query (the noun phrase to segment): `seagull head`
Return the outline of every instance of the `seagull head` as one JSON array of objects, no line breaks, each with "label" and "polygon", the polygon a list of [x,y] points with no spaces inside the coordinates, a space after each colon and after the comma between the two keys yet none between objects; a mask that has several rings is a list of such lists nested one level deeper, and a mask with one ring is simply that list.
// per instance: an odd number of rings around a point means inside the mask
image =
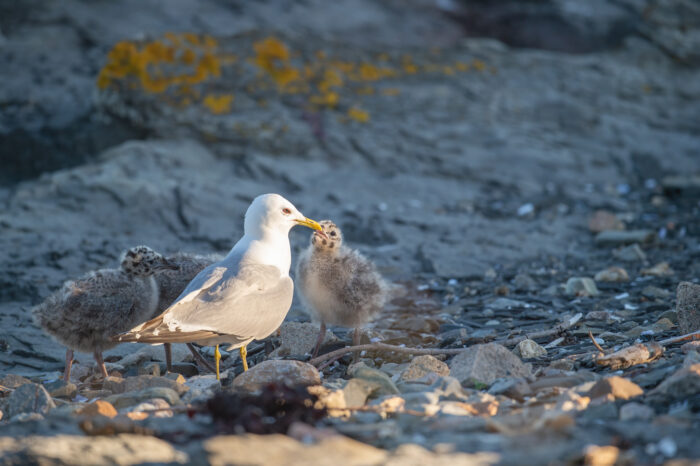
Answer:
[{"label": "seagull head", "polygon": [[306,217],[288,200],[278,194],[264,194],[255,198],[247,210],[245,216],[244,229],[246,235],[261,236],[268,232],[281,233],[287,235],[292,228],[297,225],[301,225],[323,233],[323,230],[319,223]]}]

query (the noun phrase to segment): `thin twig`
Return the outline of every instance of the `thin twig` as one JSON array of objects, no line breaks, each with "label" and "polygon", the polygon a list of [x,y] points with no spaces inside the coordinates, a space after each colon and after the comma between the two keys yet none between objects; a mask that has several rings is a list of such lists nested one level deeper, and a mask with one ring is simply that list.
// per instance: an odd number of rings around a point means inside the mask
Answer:
[{"label": "thin twig", "polygon": [[402,347],[398,346],[381,343],[372,343],[342,348],[319,356],[309,361],[310,364],[317,365],[325,361],[351,352],[368,351],[388,351],[400,353],[427,355],[447,354],[450,355],[458,354],[467,350],[467,348],[455,349],[421,348]]},{"label": "thin twig", "polygon": [[592,332],[589,329],[589,337],[591,340],[594,346],[603,354],[605,354],[605,353],[604,349],[600,346],[593,336]]},{"label": "thin twig", "polygon": [[578,313],[567,321],[560,324],[550,329],[531,333],[495,342],[496,343],[506,346],[513,346],[526,339],[535,339],[558,334],[574,326],[583,317],[582,313]]},{"label": "thin twig", "polygon": [[690,340],[700,340],[700,330],[691,333],[676,337],[674,337],[659,341],[658,343],[664,346],[683,341]]}]

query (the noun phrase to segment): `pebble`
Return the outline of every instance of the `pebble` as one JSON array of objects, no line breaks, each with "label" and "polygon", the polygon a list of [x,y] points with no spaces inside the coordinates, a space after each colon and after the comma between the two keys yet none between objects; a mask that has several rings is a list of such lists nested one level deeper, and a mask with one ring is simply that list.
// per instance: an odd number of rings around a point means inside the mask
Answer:
[{"label": "pebble", "polygon": [[84,405],[83,407],[76,411],[76,415],[87,416],[94,416],[99,415],[104,416],[112,418],[118,415],[116,408],[109,402],[104,400],[97,400],[95,401]]},{"label": "pebble", "polygon": [[643,390],[636,384],[628,379],[617,376],[613,376],[597,381],[587,394],[592,398],[598,398],[602,397],[611,401],[619,399],[627,400],[644,394]]},{"label": "pebble", "polygon": [[649,392],[648,397],[655,400],[665,402],[669,402],[685,400],[700,393],[700,364],[693,364],[693,365],[679,369],[669,377],[667,377],[656,388]]},{"label": "pebble", "polygon": [[207,375],[203,375],[191,377],[184,383],[190,390],[183,396],[183,401],[187,403],[193,401],[191,400],[208,398],[221,389],[221,382],[217,380],[215,374],[209,374]]},{"label": "pebble", "polygon": [[181,404],[181,400],[177,392],[169,388],[163,387],[151,387],[145,389],[117,394],[107,397],[105,401],[111,403],[115,408],[120,409],[138,404],[144,401],[156,398],[160,398],[168,402],[169,405],[177,405]]},{"label": "pebble", "polygon": [[642,420],[646,421],[651,419],[655,416],[654,410],[650,407],[646,405],[636,402],[631,402],[622,406],[619,411],[619,416],[621,421],[634,420]]},{"label": "pebble", "polygon": [[610,316],[611,316],[609,311],[591,311],[586,314],[586,315],[584,319],[587,320],[603,321],[607,321],[610,320]]},{"label": "pebble", "polygon": [[598,282],[626,282],[630,279],[627,272],[624,268],[613,266],[599,272],[594,276],[594,280]]},{"label": "pebble", "polygon": [[585,277],[573,277],[568,279],[566,284],[565,293],[570,296],[597,296],[599,292],[592,278]]},{"label": "pebble", "polygon": [[5,415],[10,418],[23,413],[37,413],[43,415],[47,414],[50,410],[57,407],[47,391],[43,386],[33,383],[26,383],[16,388],[10,395],[5,402]]},{"label": "pebble", "polygon": [[538,287],[536,281],[532,277],[524,273],[520,273],[515,276],[513,280],[513,284],[516,290],[523,291],[535,291]]},{"label": "pebble", "polygon": [[451,376],[457,379],[463,385],[472,386],[476,384],[492,384],[496,379],[504,377],[528,377],[531,373],[530,367],[526,365],[515,355],[505,347],[494,343],[473,345],[452,359],[449,364]]},{"label": "pebble", "polygon": [[641,270],[641,274],[645,276],[666,277],[673,276],[675,273],[670,266],[668,262],[660,262],[652,267],[643,269]]},{"label": "pebble", "polygon": [[252,367],[235,378],[232,384],[232,389],[248,392],[258,391],[262,386],[273,382],[278,383],[282,381],[292,385],[317,385],[321,383],[320,375],[318,371],[314,366],[300,361],[290,360],[266,360]]},{"label": "pebble", "polygon": [[547,355],[547,350],[540,345],[534,341],[530,339],[525,339],[517,344],[513,352],[518,356],[524,359],[534,358],[538,358]]},{"label": "pebble", "polygon": [[627,262],[631,262],[646,261],[646,255],[637,243],[632,245],[626,246],[612,251],[613,256],[618,259]]},{"label": "pebble", "polygon": [[32,383],[29,379],[18,375],[13,374],[9,374],[0,379],[0,385],[7,388],[14,389],[18,388],[22,385]]},{"label": "pebble", "polygon": [[106,377],[103,383],[103,389],[108,390],[116,394],[136,391],[151,388],[159,387],[168,388],[175,391],[178,395],[182,395],[190,389],[183,383],[185,379],[181,376],[177,380],[173,380],[167,377],[162,377],[150,375],[140,375],[140,376],[121,378],[117,377]]},{"label": "pebble", "polygon": [[595,238],[595,244],[602,246],[612,246],[635,243],[641,243],[643,244],[653,242],[656,233],[652,230],[636,230],[622,231],[606,230],[597,234]]},{"label": "pebble", "polygon": [[625,230],[625,225],[614,213],[603,210],[598,210],[588,219],[588,227],[591,232],[598,233],[608,230]]},{"label": "pebble", "polygon": [[49,393],[52,397],[63,398],[67,398],[71,399],[75,397],[77,393],[77,387],[74,383],[66,382],[62,379],[54,381],[44,384],[44,387]]},{"label": "pebble", "polygon": [[676,308],[678,316],[678,322],[681,334],[685,334],[700,330],[700,285],[685,281],[679,284],[677,288],[677,303]]},{"label": "pebble", "polygon": [[407,381],[420,379],[428,374],[433,373],[442,376],[448,376],[450,372],[449,366],[445,363],[430,355],[423,355],[414,357],[408,367],[400,375],[401,380]]},{"label": "pebble", "polygon": [[[319,325],[307,322],[284,322],[280,327],[280,346],[271,353],[270,357],[293,356],[302,356],[312,352],[316,344],[319,333]],[[324,338],[323,344],[331,343],[339,340],[330,330],[326,330],[326,334]]]}]

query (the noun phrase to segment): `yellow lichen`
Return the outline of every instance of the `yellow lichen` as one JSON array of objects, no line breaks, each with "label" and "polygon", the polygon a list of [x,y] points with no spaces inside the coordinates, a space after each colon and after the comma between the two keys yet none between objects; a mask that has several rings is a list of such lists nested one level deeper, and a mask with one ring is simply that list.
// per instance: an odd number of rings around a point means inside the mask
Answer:
[{"label": "yellow lichen", "polygon": [[382,94],[388,96],[395,96],[400,94],[400,90],[395,88],[387,88],[382,90]]},{"label": "yellow lichen", "polygon": [[486,64],[482,61],[478,59],[474,59],[476,60],[473,60],[472,64],[475,69],[480,72],[484,71],[486,67]]},{"label": "yellow lichen", "polygon": [[369,121],[370,117],[369,113],[359,108],[353,106],[348,110],[347,115],[350,118],[361,123],[366,123]]},{"label": "yellow lichen", "polygon": [[216,114],[222,114],[230,112],[234,97],[232,94],[225,94],[219,95],[209,94],[203,99],[203,104],[209,109],[211,113]]}]

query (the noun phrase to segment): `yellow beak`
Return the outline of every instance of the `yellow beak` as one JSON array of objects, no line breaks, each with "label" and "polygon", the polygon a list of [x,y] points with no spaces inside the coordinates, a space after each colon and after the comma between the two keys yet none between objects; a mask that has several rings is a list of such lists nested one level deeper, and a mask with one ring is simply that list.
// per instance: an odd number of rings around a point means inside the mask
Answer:
[{"label": "yellow beak", "polygon": [[311,219],[305,217],[303,220],[295,220],[295,222],[299,225],[305,226],[314,230],[321,231],[322,231],[322,228],[319,223]]}]

